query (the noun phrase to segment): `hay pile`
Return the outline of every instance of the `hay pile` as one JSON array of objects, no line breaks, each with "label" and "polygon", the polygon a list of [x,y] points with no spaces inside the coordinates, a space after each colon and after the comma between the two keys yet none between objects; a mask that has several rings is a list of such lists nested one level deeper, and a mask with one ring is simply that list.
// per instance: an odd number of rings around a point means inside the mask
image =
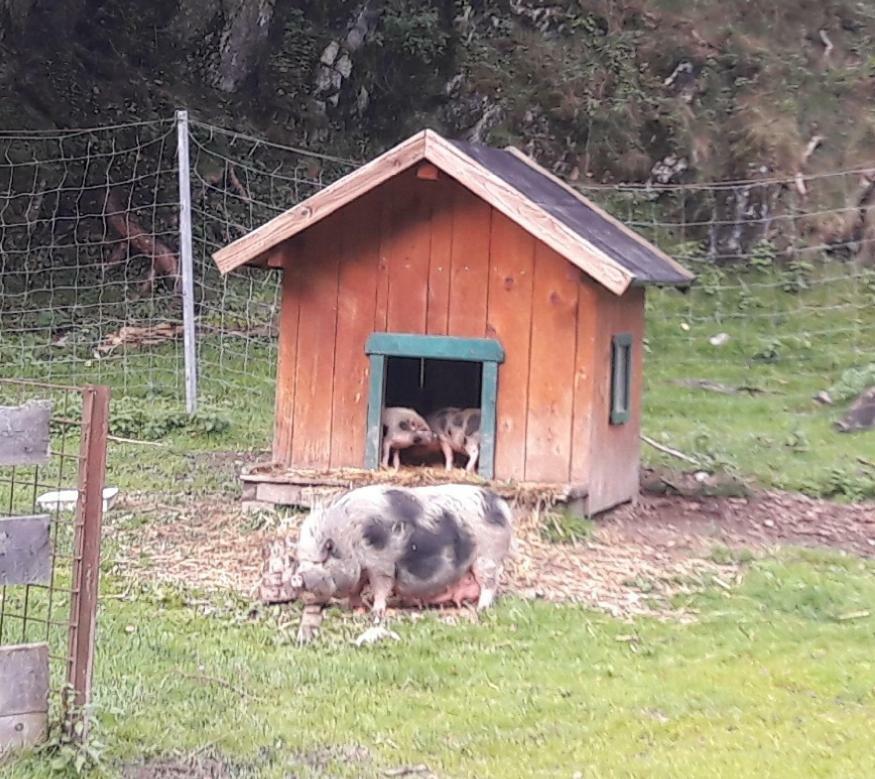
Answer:
[{"label": "hay pile", "polygon": [[[529,599],[578,603],[624,618],[643,614],[684,620],[691,615],[669,603],[675,594],[696,590],[706,575],[731,584],[737,574],[734,568],[722,567],[698,556],[679,556],[641,540],[613,534],[608,527],[600,528],[588,541],[574,544],[554,544],[543,539],[540,528],[546,517],[542,511],[523,508],[520,503],[545,499],[545,494],[532,491],[518,494],[514,547],[503,578],[502,590]],[[233,591],[257,603],[265,543],[280,537],[296,540],[303,514],[289,515],[265,527],[253,528],[253,518],[219,501],[190,503],[176,507],[162,504],[144,496],[130,496],[120,509],[138,517],[148,516],[151,521],[114,531],[121,551],[117,559],[119,570],[138,579],[210,591]]]},{"label": "hay pile", "polygon": [[397,471],[342,468],[329,470],[295,468],[290,469],[272,464],[255,465],[244,471],[244,476],[268,476],[291,484],[347,490],[372,484],[390,483],[395,486],[408,487],[426,486],[453,483],[488,487],[507,500],[516,508],[539,511],[547,510],[562,502],[578,496],[572,486],[540,483],[488,480],[458,469],[449,472],[441,468],[403,467]]}]

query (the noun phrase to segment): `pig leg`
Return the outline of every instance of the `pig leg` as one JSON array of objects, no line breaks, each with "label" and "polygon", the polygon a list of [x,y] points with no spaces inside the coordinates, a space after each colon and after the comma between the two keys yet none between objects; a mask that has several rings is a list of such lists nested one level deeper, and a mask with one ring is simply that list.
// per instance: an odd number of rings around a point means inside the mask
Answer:
[{"label": "pig leg", "polygon": [[395,449],[393,453],[393,467],[395,471],[399,470],[400,466],[400,450]]},{"label": "pig leg", "polygon": [[441,449],[445,459],[445,470],[449,471],[452,470],[453,464],[453,451],[451,445],[448,441],[441,439],[440,443]]},{"label": "pig leg", "polygon": [[383,448],[381,466],[388,469],[392,446],[390,440],[385,440],[383,443]]},{"label": "pig leg", "polygon": [[468,442],[465,447],[466,452],[469,458],[465,470],[470,473],[474,473],[479,455],[479,445],[475,442]]},{"label": "pig leg", "polygon": [[387,601],[393,590],[395,582],[393,576],[383,573],[369,572],[369,581],[373,599],[372,611],[375,623],[381,623],[385,615]]},{"label": "pig leg", "polygon": [[321,625],[323,615],[322,604],[307,604],[304,607],[297,637],[298,643],[302,645],[309,643],[314,639]]},{"label": "pig leg", "polygon": [[367,579],[363,577],[350,594],[348,600],[349,608],[356,613],[365,613],[367,609],[364,601],[362,597],[362,593]]},{"label": "pig leg", "polygon": [[498,588],[498,584],[500,569],[498,564],[493,560],[482,557],[478,557],[472,567],[473,575],[480,587],[480,591],[477,606],[477,611],[482,611],[488,608],[492,605]]}]

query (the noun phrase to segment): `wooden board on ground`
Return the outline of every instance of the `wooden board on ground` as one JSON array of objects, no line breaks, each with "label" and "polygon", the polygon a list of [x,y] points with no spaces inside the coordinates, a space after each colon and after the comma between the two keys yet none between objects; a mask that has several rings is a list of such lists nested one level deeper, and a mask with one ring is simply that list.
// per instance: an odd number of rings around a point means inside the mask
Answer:
[{"label": "wooden board on ground", "polygon": [[49,662],[48,645],[44,643],[0,647],[0,752],[36,745],[45,738],[47,730],[49,681]]},{"label": "wooden board on ground", "polygon": [[50,540],[50,518],[47,514],[17,517],[0,517],[0,585],[40,584],[48,582],[51,575],[52,551]]},{"label": "wooden board on ground", "polygon": [[18,406],[0,406],[0,466],[11,465],[38,465],[48,463],[50,455],[50,445],[49,426],[52,408],[51,401],[32,401]]}]

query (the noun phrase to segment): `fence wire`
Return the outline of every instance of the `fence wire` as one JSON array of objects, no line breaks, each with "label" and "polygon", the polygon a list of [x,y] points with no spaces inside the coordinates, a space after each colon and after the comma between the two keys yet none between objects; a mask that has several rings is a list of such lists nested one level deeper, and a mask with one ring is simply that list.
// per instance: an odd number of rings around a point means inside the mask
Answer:
[{"label": "fence wire", "polygon": [[[85,482],[88,477],[95,478],[84,439],[98,440],[103,449],[100,456],[105,457],[105,439],[92,423],[85,396],[90,391],[79,387],[4,379],[0,378],[0,406],[18,406],[34,400],[51,402],[50,430],[51,434],[50,457],[43,465],[0,466],[0,516],[11,517],[42,515],[49,518],[50,572],[47,581],[25,584],[3,584],[0,588],[0,645],[45,643],[48,647],[50,680],[49,721],[51,726],[70,728],[79,713],[75,709],[89,700],[93,643],[93,625],[96,614],[96,596],[85,593],[84,575],[94,576],[99,563],[100,516],[94,517],[91,506],[85,503]],[[102,479],[97,485],[98,495],[103,493]]]},{"label": "fence wire", "polygon": [[[0,375],[67,381],[108,381],[118,398],[150,398],[182,408],[184,385],[180,292],[174,274],[178,264],[178,192],[174,122],[166,120],[58,133],[0,132]],[[648,377],[668,369],[704,380],[738,382],[753,362],[782,359],[807,380],[787,390],[797,402],[822,387],[823,377],[875,362],[875,263],[875,161],[871,168],[778,178],[765,171],[750,179],[730,182],[604,186],[574,182],[583,193],[698,273],[698,283],[687,295],[655,290],[649,295]],[[210,254],[354,169],[357,163],[193,121],[190,125],[191,188],[199,392],[202,405],[244,397],[268,419],[272,408],[279,288],[278,274],[246,267],[221,277]],[[829,343],[829,360],[824,360],[822,345]],[[711,347],[714,337],[727,345]]]}]

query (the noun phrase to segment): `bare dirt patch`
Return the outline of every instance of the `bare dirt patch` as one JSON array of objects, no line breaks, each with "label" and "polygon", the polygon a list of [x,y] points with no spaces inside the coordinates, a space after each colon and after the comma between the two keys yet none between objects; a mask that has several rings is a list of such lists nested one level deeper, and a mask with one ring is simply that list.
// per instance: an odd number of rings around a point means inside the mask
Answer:
[{"label": "bare dirt patch", "polygon": [[[670,602],[679,594],[697,591],[706,581],[729,587],[741,576],[741,566],[732,555],[714,555],[715,548],[746,549],[758,554],[783,545],[822,547],[865,556],[875,556],[875,503],[848,505],[783,492],[759,492],[746,497],[692,497],[674,494],[654,495],[645,491],[637,505],[622,507],[596,521],[591,537],[576,544],[552,544],[543,539],[538,512],[522,512],[518,522],[515,551],[505,576],[505,590],[525,597],[585,604],[621,617],[649,614],[683,618],[693,616]],[[265,541],[279,533],[295,536],[300,518],[293,516],[271,528],[253,529],[253,519],[228,500],[166,505],[145,496],[130,496],[120,508],[115,533],[120,546],[119,565],[124,572],[152,580],[211,590],[232,590],[254,599],[262,566],[261,550]],[[134,527],[123,518],[139,517]]]}]

